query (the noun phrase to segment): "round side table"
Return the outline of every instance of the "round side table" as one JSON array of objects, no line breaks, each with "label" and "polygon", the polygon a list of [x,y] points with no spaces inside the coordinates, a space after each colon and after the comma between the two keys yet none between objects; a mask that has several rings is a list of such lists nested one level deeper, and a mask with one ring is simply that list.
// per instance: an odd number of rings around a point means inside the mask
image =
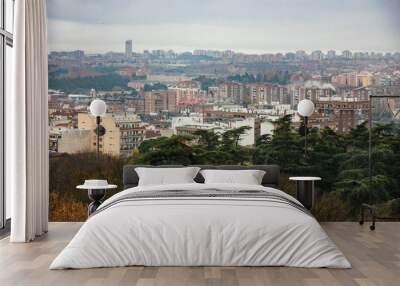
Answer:
[{"label": "round side table", "polygon": [[296,196],[297,200],[301,202],[306,208],[310,210],[314,205],[315,199],[314,182],[322,179],[319,177],[306,177],[302,176],[304,177],[290,177],[289,180],[297,182],[296,183]]},{"label": "round side table", "polygon": [[117,188],[117,185],[110,185],[98,187],[81,185],[76,187],[78,190],[85,189],[88,191],[88,196],[91,201],[91,202],[88,206],[88,217],[94,212],[98,209],[97,208],[101,205],[108,189],[113,189]]}]

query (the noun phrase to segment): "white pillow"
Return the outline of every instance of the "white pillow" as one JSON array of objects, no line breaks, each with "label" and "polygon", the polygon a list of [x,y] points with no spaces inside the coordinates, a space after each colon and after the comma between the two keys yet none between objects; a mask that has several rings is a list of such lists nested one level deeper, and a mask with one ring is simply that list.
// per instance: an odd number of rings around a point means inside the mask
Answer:
[{"label": "white pillow", "polygon": [[214,183],[229,183],[240,184],[257,185],[261,185],[264,176],[266,172],[261,170],[215,170],[209,169],[211,170],[203,170],[199,173],[201,173],[205,180],[205,184]]},{"label": "white pillow", "polygon": [[138,167],[134,169],[138,175],[139,179],[138,186],[159,185],[171,184],[175,184],[194,183],[194,179],[201,168],[195,167],[169,168],[154,168]]}]

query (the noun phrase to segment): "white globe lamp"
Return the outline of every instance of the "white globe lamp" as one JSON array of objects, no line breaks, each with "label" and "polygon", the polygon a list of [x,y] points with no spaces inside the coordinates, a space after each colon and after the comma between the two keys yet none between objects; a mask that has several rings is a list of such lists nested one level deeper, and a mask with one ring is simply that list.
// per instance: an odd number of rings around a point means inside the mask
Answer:
[{"label": "white globe lamp", "polygon": [[96,99],[92,101],[90,105],[90,111],[93,116],[98,117],[103,116],[106,112],[106,104],[103,100],[97,99]]},{"label": "white globe lamp", "polygon": [[102,100],[98,99],[94,99],[91,103],[89,108],[92,115],[96,117],[96,129],[94,130],[96,134],[96,139],[97,159],[99,159],[99,151],[100,153],[99,147],[100,139],[99,141],[100,136],[103,136],[105,132],[105,128],[100,125],[100,117],[104,116],[106,112],[106,103]]},{"label": "white globe lamp", "polygon": [[304,157],[307,158],[307,140],[308,122],[308,117],[312,115],[315,109],[314,103],[311,100],[305,99],[298,103],[298,112],[304,119],[304,137],[305,135]]},{"label": "white globe lamp", "polygon": [[298,112],[301,116],[306,117],[308,117],[312,115],[315,109],[314,103],[311,100],[305,99],[301,101],[300,101],[298,105]]}]

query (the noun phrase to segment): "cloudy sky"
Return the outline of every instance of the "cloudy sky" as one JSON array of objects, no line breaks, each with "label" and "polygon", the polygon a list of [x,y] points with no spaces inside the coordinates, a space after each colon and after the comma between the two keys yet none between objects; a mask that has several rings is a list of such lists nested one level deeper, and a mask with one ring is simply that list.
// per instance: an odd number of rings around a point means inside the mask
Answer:
[{"label": "cloudy sky", "polygon": [[80,49],[91,52],[124,51],[124,40],[133,39],[134,51],[141,52],[145,49],[173,49],[180,52],[198,49],[216,49],[220,50],[231,49],[238,52],[259,53],[295,51],[300,49],[308,51],[319,49],[324,51],[328,49],[362,51],[400,51],[400,0],[47,0],[50,50],[73,50]]}]

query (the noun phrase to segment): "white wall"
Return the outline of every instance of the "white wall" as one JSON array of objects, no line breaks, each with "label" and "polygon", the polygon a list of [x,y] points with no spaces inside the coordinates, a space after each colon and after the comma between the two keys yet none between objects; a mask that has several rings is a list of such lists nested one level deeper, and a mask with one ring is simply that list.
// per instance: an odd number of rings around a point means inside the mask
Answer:
[{"label": "white wall", "polygon": [[254,145],[255,143],[255,133],[254,129],[255,123],[255,119],[253,118],[245,118],[247,119],[239,120],[235,121],[231,123],[230,128],[237,128],[245,126],[249,126],[252,128],[251,129],[246,131],[245,134],[242,135],[240,140],[239,143],[241,146],[245,146]]},{"label": "white wall", "polygon": [[263,135],[268,134],[272,135],[274,130],[274,125],[271,121],[267,120],[266,120],[262,122],[261,123],[261,127],[260,134]]}]

